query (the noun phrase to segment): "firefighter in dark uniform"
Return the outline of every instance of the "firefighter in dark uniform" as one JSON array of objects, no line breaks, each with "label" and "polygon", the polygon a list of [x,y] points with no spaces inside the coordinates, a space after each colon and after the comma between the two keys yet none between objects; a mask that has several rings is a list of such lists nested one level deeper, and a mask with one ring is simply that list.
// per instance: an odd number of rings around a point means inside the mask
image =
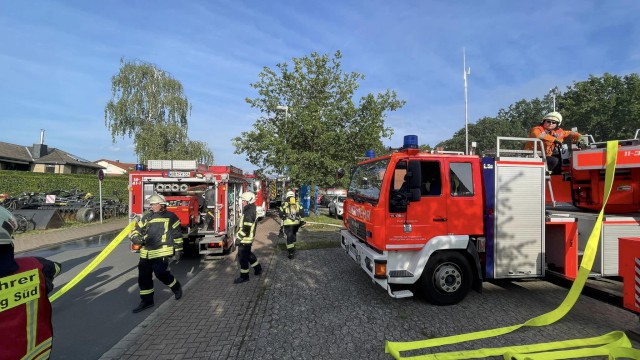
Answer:
[{"label": "firefighter in dark uniform", "polygon": [[286,241],[289,259],[294,259],[295,245],[298,229],[305,223],[300,214],[302,210],[300,204],[296,201],[294,191],[288,191],[285,196],[285,203],[280,208],[280,215],[283,220],[283,226],[286,237]]},{"label": "firefighter in dark uniform", "polygon": [[52,324],[51,320],[52,310],[48,295],[53,288],[53,278],[60,272],[60,264],[40,257],[30,257],[14,258],[13,233],[18,227],[17,222],[13,214],[3,207],[0,207],[0,290],[3,295],[0,301],[0,359],[7,360],[30,359],[49,359],[52,345]]},{"label": "firefighter in dark uniform", "polygon": [[137,245],[142,245],[140,252],[140,258],[138,266],[138,280],[140,291],[141,302],[132,312],[137,313],[154,306],[154,290],[152,273],[163,283],[171,288],[177,301],[182,297],[181,285],[168,269],[169,261],[174,255],[175,239],[182,239],[182,232],[179,218],[173,212],[166,210],[166,200],[162,195],[154,194],[148,198],[152,211],[145,214],[137,223],[130,236],[132,242]]},{"label": "firefighter in dark uniform", "polygon": [[262,271],[262,267],[254,253],[251,250],[255,234],[257,223],[257,218],[255,200],[255,195],[251,192],[246,192],[241,195],[243,206],[243,212],[239,222],[239,230],[236,237],[236,244],[238,248],[238,258],[240,266],[240,277],[234,280],[235,285],[249,280],[250,267],[254,269],[254,275],[260,275]]}]

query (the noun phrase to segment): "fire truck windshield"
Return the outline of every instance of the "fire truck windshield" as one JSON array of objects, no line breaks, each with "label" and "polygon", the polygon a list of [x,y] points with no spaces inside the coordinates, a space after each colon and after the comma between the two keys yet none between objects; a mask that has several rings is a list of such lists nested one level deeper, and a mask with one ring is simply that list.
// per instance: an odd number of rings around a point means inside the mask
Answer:
[{"label": "fire truck windshield", "polygon": [[368,202],[374,205],[378,203],[382,184],[390,159],[386,158],[378,161],[365,163],[354,168],[352,173],[351,180],[348,191],[348,197],[360,202]]}]

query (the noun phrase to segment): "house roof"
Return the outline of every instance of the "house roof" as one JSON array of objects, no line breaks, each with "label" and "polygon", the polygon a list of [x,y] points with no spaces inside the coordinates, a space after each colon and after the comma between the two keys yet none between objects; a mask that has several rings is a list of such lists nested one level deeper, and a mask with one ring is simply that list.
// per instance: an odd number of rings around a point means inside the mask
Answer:
[{"label": "house roof", "polygon": [[104,167],[82,158],[56,148],[47,148],[47,154],[37,159],[33,159],[33,146],[28,147],[2,142],[0,142],[0,161],[19,162],[23,163],[46,164],[69,165],[83,166],[84,167],[99,169],[103,169]]},{"label": "house roof", "polygon": [[120,168],[126,171],[128,171],[135,170],[136,166],[136,164],[130,163],[122,163],[122,162],[105,159],[100,159],[93,162],[96,163],[101,162],[105,162],[112,165]]}]

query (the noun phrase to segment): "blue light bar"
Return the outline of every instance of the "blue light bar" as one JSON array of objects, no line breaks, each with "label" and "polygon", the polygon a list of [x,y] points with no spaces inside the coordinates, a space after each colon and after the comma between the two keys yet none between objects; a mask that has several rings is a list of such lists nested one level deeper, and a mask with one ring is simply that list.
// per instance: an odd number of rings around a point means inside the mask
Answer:
[{"label": "blue light bar", "polygon": [[375,158],[375,154],[374,150],[366,150],[365,153],[365,157],[371,159],[371,158]]},{"label": "blue light bar", "polygon": [[418,143],[418,139],[417,135],[405,135],[404,138],[403,148],[412,148],[416,149],[419,148]]}]

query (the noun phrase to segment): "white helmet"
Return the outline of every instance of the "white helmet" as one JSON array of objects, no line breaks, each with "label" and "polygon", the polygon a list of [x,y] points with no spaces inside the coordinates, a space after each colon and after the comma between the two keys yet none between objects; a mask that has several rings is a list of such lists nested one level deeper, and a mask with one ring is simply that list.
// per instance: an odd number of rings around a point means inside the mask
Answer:
[{"label": "white helmet", "polygon": [[248,202],[246,203],[253,204],[255,201],[255,195],[251,192],[249,191],[242,193],[241,198],[242,200]]},{"label": "white helmet", "polygon": [[554,111],[547,114],[543,117],[542,121],[549,120],[558,122],[558,127],[562,122],[562,115],[558,112]]},{"label": "white helmet", "polygon": [[295,195],[293,191],[288,191],[285,196],[285,198],[295,197]]},{"label": "white helmet", "polygon": [[8,244],[12,244],[12,236],[14,232],[18,227],[17,221],[14,216],[10,211],[5,208],[0,206],[0,245]]},{"label": "white helmet", "polygon": [[166,205],[167,203],[165,197],[159,194],[154,194],[148,198],[149,205],[150,204],[157,204]]}]

